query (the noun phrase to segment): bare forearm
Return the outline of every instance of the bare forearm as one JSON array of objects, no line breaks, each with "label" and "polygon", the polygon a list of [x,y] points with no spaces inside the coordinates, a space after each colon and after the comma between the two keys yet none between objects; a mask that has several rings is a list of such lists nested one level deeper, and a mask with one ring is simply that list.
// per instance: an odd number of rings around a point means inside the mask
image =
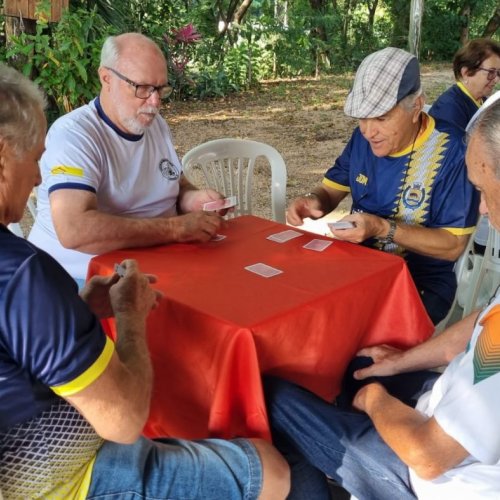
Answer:
[{"label": "bare forearm", "polygon": [[459,354],[464,351],[471,337],[474,323],[478,315],[478,312],[474,312],[462,320],[452,325],[443,332],[401,354],[400,358],[396,363],[398,373],[420,370],[431,369],[446,365],[450,362]]},{"label": "bare forearm", "polygon": [[197,188],[187,180],[187,178],[183,175],[180,180],[179,186],[178,203],[178,209],[180,213],[187,213],[191,211],[192,207],[190,204],[190,194],[195,191],[198,191],[198,188]]},{"label": "bare forearm", "polygon": [[381,387],[375,384],[373,384],[367,387],[366,405],[364,410],[372,420],[375,427],[382,438],[404,463],[411,467],[415,465],[414,463],[415,459],[412,455],[419,445],[416,431],[427,419],[422,414],[391,396]]},{"label": "bare forearm", "polygon": [[394,237],[394,242],[408,250],[424,255],[436,258],[453,261],[457,260],[463,251],[468,241],[468,236],[456,236],[444,229],[432,228],[404,224],[398,222]]},{"label": "bare forearm", "polygon": [[423,479],[434,479],[461,462],[469,453],[456,441],[444,432],[434,418],[430,418],[410,407],[388,394],[384,388],[376,383],[362,388],[356,397],[358,407],[367,413],[381,437],[406,465],[412,469]]},{"label": "bare forearm", "polygon": [[56,228],[60,241],[65,247],[87,253],[98,254],[124,248],[159,245],[176,241],[176,226],[178,222],[176,217],[159,217],[150,219],[125,217],[108,214],[94,210],[88,210],[75,221],[56,224]]},{"label": "bare forearm", "polygon": [[128,395],[129,401],[133,401],[139,415],[146,419],[148,412],[150,403],[153,375],[152,365],[146,340],[145,325],[145,320],[133,318],[131,315],[125,315],[121,314],[116,316],[116,322],[117,336],[115,347],[119,358],[127,372],[126,380],[123,381],[123,386]]}]

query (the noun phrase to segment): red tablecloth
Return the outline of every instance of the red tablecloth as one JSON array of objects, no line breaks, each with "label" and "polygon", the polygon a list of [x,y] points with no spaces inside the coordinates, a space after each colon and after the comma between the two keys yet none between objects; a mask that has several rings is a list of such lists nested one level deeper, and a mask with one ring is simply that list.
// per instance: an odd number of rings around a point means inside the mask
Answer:
[{"label": "red tablecloth", "polygon": [[[166,294],[159,307],[152,312],[148,320],[148,340],[155,371],[154,389],[150,417],[145,429],[147,436],[173,436],[185,438],[249,436],[270,437],[260,377],[262,373],[275,374],[299,383],[326,399],[332,399],[339,389],[339,383],[349,360],[363,346],[385,343],[406,347],[421,342],[434,331],[402,258],[336,240],[323,253],[305,249],[303,245],[315,238],[328,239],[307,233],[283,244],[268,240],[266,236],[291,228],[280,224],[252,216],[244,216],[229,221],[225,239],[204,244],[179,244],[149,248],[115,251],[92,259],[88,275],[112,273],[115,262],[128,258],[136,258],[142,271],[156,274],[159,279],[157,286]],[[262,262],[282,270],[282,274],[269,278],[263,278],[244,269],[247,265]],[[106,325],[109,332],[114,335],[113,321]]]}]

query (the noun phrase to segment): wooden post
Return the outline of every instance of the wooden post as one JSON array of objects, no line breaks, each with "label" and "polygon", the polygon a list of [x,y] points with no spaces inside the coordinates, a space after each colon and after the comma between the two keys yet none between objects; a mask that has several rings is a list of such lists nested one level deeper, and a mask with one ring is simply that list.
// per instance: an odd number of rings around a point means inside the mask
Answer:
[{"label": "wooden post", "polygon": [[[5,16],[35,20],[35,12],[36,6],[39,0],[4,0],[4,7],[3,12]],[[54,0],[50,1],[51,7],[48,19],[49,22],[55,22],[59,21],[64,10],[68,8],[69,4],[69,0]]]}]

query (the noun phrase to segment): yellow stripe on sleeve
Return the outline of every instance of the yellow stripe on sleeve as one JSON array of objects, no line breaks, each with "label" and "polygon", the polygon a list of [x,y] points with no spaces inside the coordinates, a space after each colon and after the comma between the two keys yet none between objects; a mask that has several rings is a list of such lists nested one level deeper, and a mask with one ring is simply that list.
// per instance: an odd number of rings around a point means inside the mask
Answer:
[{"label": "yellow stripe on sleeve", "polygon": [[453,228],[445,227],[439,228],[445,230],[451,233],[456,236],[469,235],[473,233],[475,229],[475,226],[471,227],[463,228]]},{"label": "yellow stripe on sleeve", "polygon": [[63,175],[67,174],[79,177],[83,177],[84,176],[84,172],[83,168],[65,165],[57,165],[52,168],[50,172],[53,175]]},{"label": "yellow stripe on sleeve", "polygon": [[108,337],[106,337],[106,342],[103,351],[96,361],[82,374],[72,381],[63,385],[50,387],[56,394],[62,397],[66,396],[70,396],[79,392],[87,387],[99,377],[104,372],[110,361],[114,351],[114,342]]},{"label": "yellow stripe on sleeve", "polygon": [[327,187],[335,189],[344,192],[350,193],[351,190],[349,186],[345,186],[337,183],[328,179],[326,178],[327,177],[323,178],[322,183],[323,184]]}]

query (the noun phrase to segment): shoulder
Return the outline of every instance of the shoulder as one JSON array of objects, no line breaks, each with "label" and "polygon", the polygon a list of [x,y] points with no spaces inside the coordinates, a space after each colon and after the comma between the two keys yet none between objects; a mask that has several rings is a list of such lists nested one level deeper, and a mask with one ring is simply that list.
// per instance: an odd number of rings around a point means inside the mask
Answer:
[{"label": "shoulder", "polygon": [[7,230],[2,227],[0,230],[0,258],[2,265],[0,268],[0,294],[5,294],[11,285],[17,288],[24,286],[28,288],[43,286],[47,290],[53,286],[60,287],[64,282],[66,287],[74,288],[75,283],[71,278],[55,260],[48,254],[34,245],[26,239],[15,236]]},{"label": "shoulder", "polygon": [[76,109],[58,118],[50,127],[47,134],[47,147],[54,141],[58,141],[61,136],[68,135],[75,137],[92,134],[100,127],[100,120],[93,101],[92,102]]},{"label": "shoulder", "polygon": [[435,124],[433,133],[431,135],[431,139],[437,140],[443,143],[447,151],[455,152],[459,155],[465,155],[466,146],[464,138],[464,132],[456,126],[448,121],[443,119],[434,117]]},{"label": "shoulder", "polygon": [[455,83],[445,91],[436,99],[432,105],[431,109],[437,106],[445,104],[458,104],[462,99],[465,95]]}]

